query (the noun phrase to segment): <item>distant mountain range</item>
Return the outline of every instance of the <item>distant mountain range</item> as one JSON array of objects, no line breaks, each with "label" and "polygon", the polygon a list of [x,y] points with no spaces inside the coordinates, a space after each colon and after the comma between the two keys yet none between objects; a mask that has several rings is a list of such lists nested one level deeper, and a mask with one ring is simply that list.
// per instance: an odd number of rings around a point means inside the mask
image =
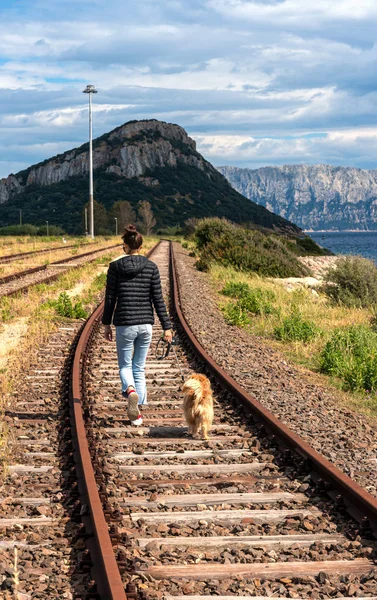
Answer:
[{"label": "distant mountain range", "polygon": [[[101,209],[101,233],[114,228],[114,219],[111,215],[111,208],[116,201],[129,201],[135,210],[141,200],[148,200],[151,204],[159,229],[181,224],[191,217],[220,216],[242,223],[250,223],[263,228],[296,235],[302,233],[295,225],[252,202],[233,189],[221,174],[197,152],[195,143],[180,126],[154,120],[130,121],[93,141],[94,183],[94,197],[106,210]],[[14,175],[0,180],[0,227],[17,223],[21,208],[24,222],[39,225],[48,220],[51,225],[59,225],[68,233],[81,234],[84,230],[84,207],[88,200],[88,143],[80,147],[46,160]]]},{"label": "distant mountain range", "polygon": [[236,190],[254,202],[295,223],[304,230],[377,230],[377,170],[366,170],[354,168],[336,167],[328,165],[294,165],[277,167],[265,167],[257,169],[250,169],[227,166],[217,168]]}]

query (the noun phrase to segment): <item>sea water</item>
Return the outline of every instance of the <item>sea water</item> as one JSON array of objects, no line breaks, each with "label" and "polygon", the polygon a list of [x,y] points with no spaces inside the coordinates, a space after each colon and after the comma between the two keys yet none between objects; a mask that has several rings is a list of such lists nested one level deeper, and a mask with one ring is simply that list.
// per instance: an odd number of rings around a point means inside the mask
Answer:
[{"label": "sea water", "polygon": [[365,232],[308,232],[308,234],[316,243],[332,251],[336,254],[345,254],[360,255],[366,258],[374,260],[377,264],[377,231],[369,231]]}]

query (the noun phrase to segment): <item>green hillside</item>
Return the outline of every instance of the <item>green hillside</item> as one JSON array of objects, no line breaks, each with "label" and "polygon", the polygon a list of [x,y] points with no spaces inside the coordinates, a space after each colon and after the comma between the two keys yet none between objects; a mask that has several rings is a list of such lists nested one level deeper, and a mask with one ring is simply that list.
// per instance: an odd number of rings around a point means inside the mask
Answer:
[{"label": "green hillside", "polygon": [[[157,222],[156,228],[163,228],[183,223],[187,218],[212,216],[225,217],[236,222],[250,222],[266,228],[293,227],[290,223],[248,200],[233,189],[220,174],[211,173],[211,178],[197,168],[181,164],[178,168],[166,167],[156,169],[149,175],[159,180],[160,186],[149,186],[135,178],[128,179],[107,172],[103,169],[95,171],[94,188],[94,197],[109,211],[116,201],[127,200],[136,209],[139,202],[146,199],[150,202]],[[24,222],[39,225],[48,220],[50,224],[60,225],[67,233],[79,234],[84,232],[84,207],[88,200],[88,177],[71,177],[65,181],[47,186],[29,186],[22,192],[0,206],[0,227],[18,223],[20,207]],[[107,226],[113,229],[113,223],[102,223],[102,228]]]},{"label": "green hillside", "polygon": [[[114,216],[110,211],[115,202],[127,200],[135,211],[140,201],[146,200],[150,202],[156,221],[156,230],[183,224],[188,218],[223,217],[239,223],[245,223],[298,235],[302,232],[296,226],[246,198],[231,187],[226,178],[222,175],[197,152],[195,143],[181,127],[155,120],[130,122],[94,140],[94,199],[104,207],[97,209],[97,233],[114,232]],[[86,173],[88,157],[88,144],[39,163],[7,179],[0,180],[0,188],[9,191],[10,198],[0,206],[0,227],[16,224],[19,219],[19,209],[22,209],[23,222],[38,225],[44,224],[47,219],[49,224],[61,226],[67,233],[80,234],[84,233],[84,208],[88,201],[88,177]],[[22,188],[22,192],[16,193],[11,181],[13,177]],[[60,178],[59,183],[50,183]]]}]

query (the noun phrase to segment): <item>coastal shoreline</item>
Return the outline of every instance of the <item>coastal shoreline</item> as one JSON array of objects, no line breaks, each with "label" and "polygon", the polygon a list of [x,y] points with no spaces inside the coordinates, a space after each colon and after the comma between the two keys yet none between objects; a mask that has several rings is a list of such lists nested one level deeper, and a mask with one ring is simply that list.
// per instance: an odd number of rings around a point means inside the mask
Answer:
[{"label": "coastal shoreline", "polygon": [[375,230],[350,229],[345,229],[347,230],[304,230],[302,231],[306,234],[328,233],[333,234],[356,233],[368,233],[375,234],[377,233],[377,229]]}]

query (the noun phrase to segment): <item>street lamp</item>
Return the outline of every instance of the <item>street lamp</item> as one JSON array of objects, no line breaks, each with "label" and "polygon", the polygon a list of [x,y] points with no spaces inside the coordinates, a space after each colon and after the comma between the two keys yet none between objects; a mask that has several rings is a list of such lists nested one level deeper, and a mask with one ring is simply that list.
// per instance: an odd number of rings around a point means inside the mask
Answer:
[{"label": "street lamp", "polygon": [[87,238],[88,234],[88,214],[87,207],[84,208],[85,222],[85,235]]},{"label": "street lamp", "polygon": [[114,217],[115,223],[115,227],[116,237],[118,234],[118,222],[117,217]]},{"label": "street lamp", "polygon": [[90,207],[89,214],[90,235],[93,240],[94,238],[94,216],[93,193],[93,167],[92,144],[92,94],[98,93],[94,85],[87,85],[83,93],[89,94],[89,209]]},{"label": "street lamp", "polygon": [[47,238],[49,235],[49,223],[50,222],[46,221],[47,231]]}]

